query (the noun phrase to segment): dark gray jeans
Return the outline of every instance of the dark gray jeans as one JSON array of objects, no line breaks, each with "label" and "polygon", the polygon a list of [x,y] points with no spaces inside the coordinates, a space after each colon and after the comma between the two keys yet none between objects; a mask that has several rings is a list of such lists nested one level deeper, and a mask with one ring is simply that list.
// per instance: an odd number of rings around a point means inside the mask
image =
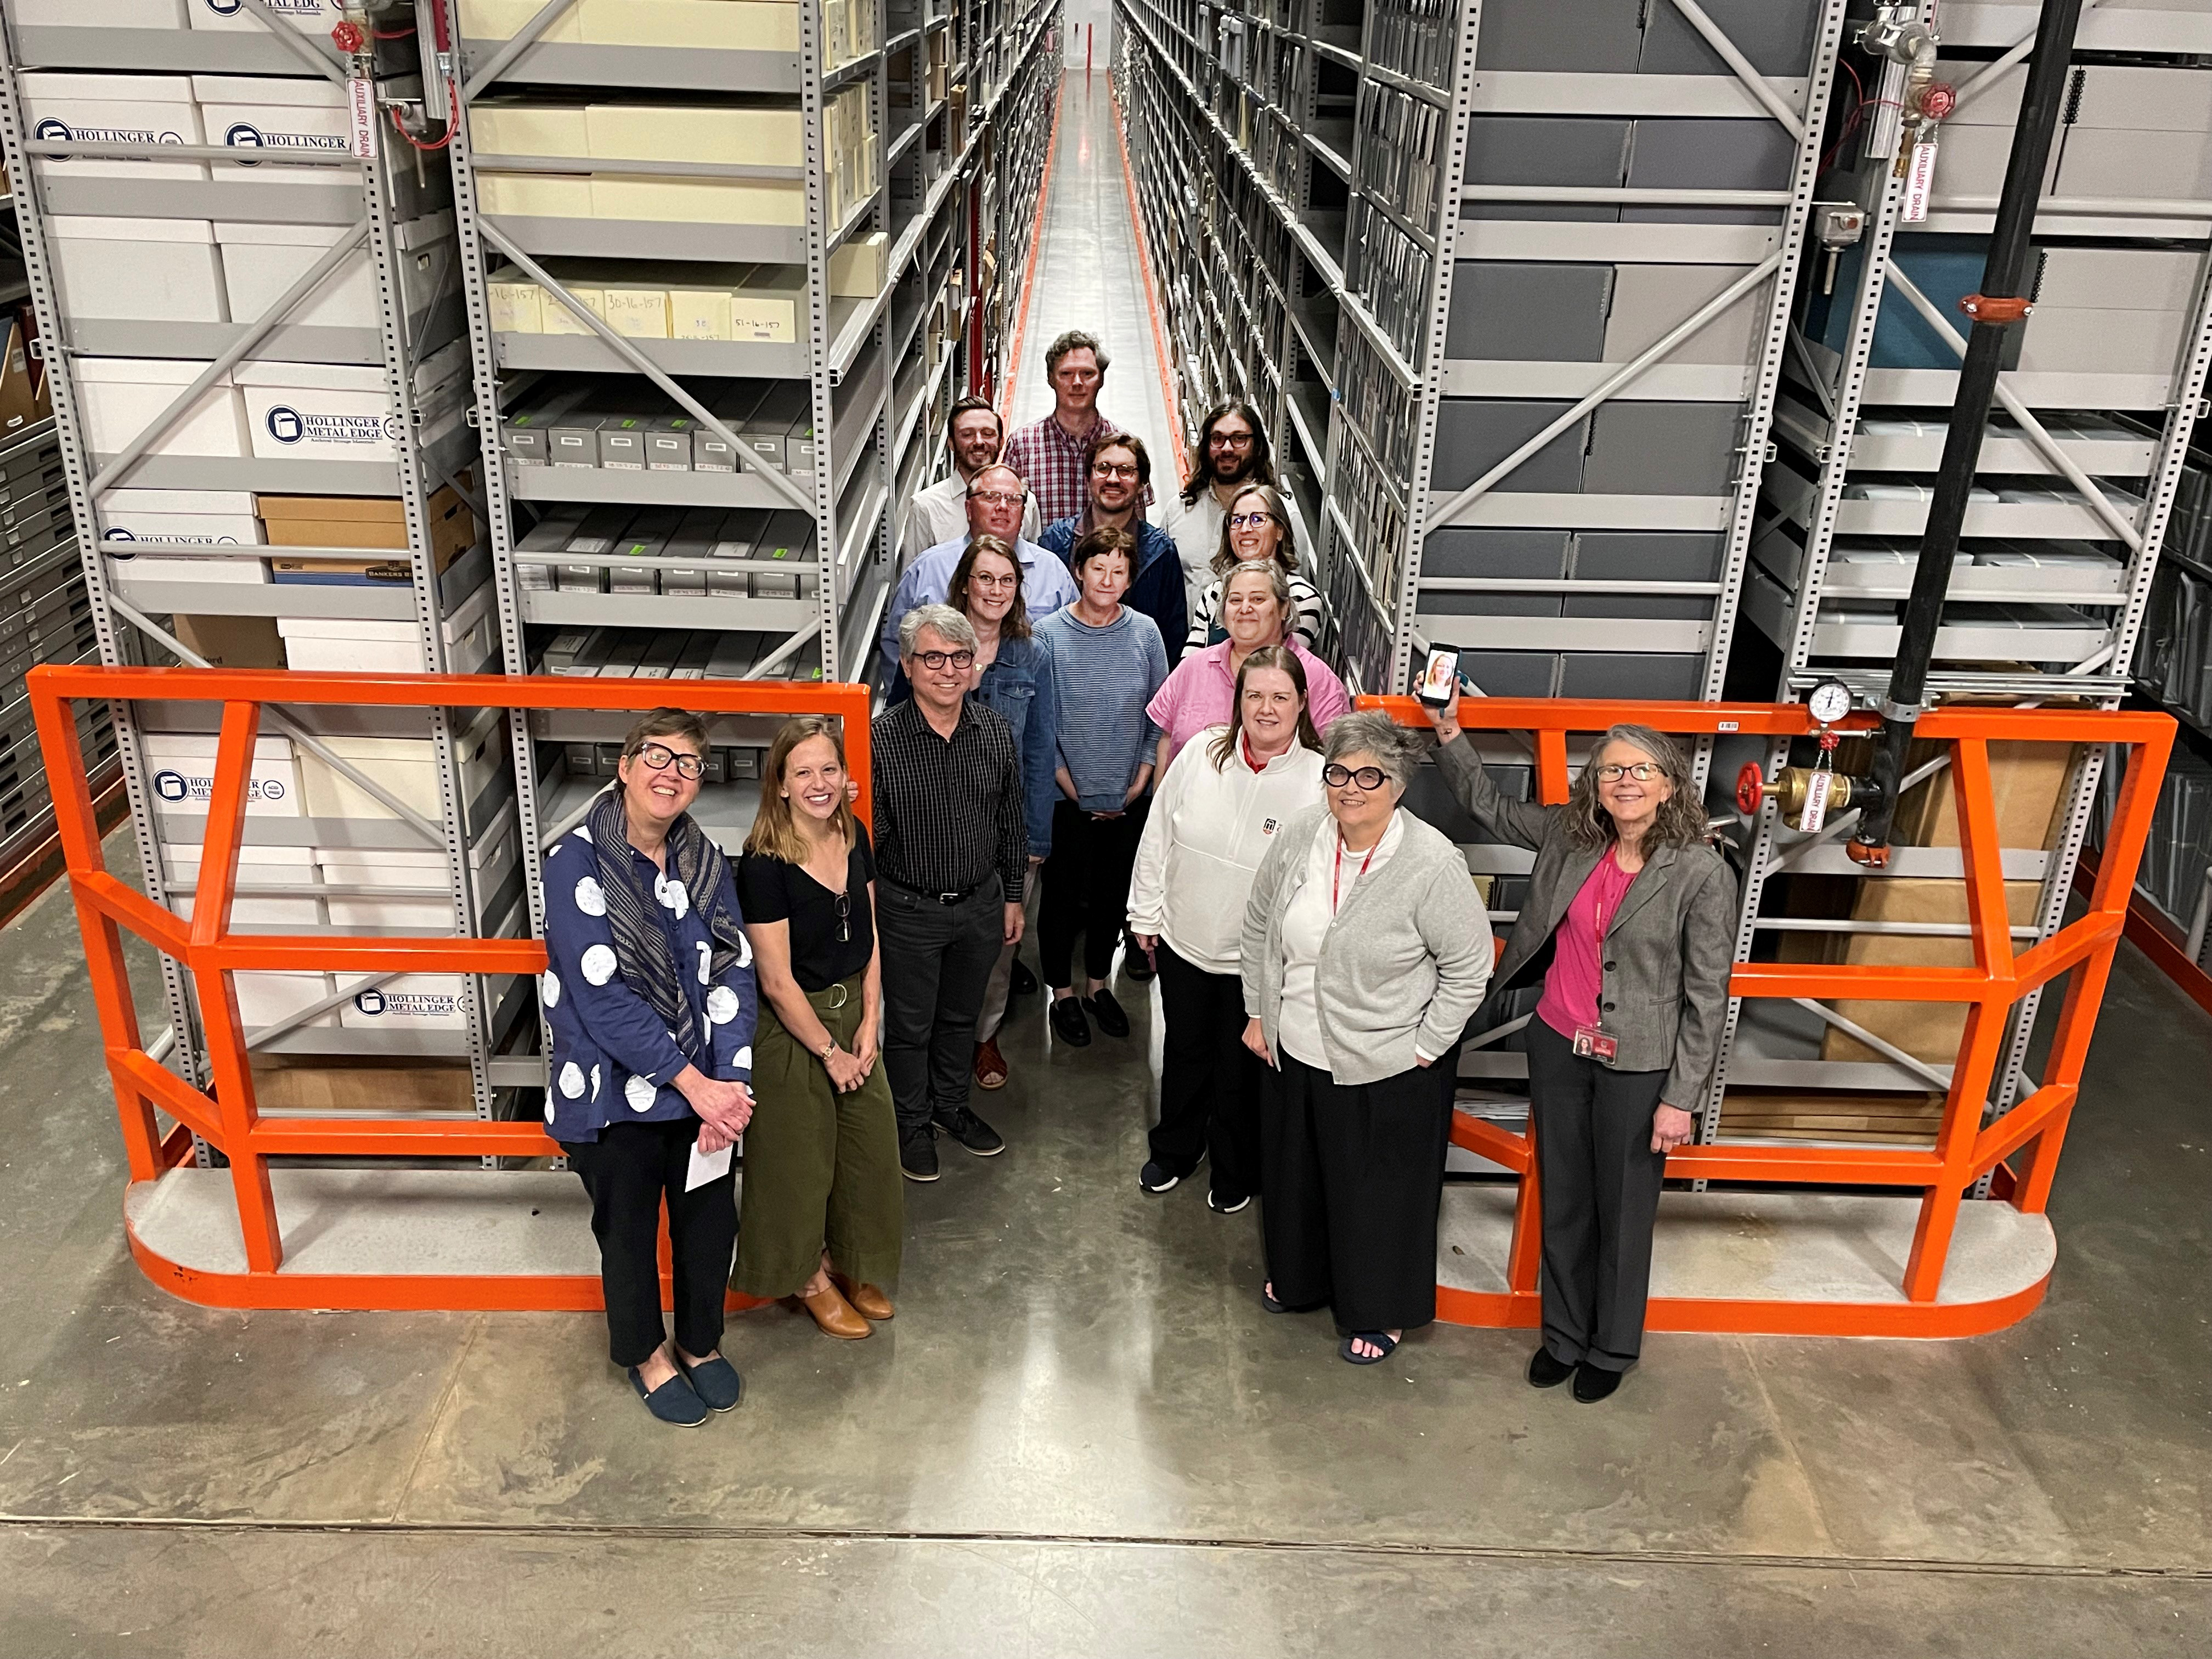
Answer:
[{"label": "dark gray jeans", "polygon": [[977,1023],[987,983],[1004,939],[1004,904],[1000,882],[994,875],[965,900],[950,906],[878,879],[875,921],[880,936],[884,1014],[884,1058],[902,1135],[928,1122],[933,1112],[966,1105],[971,1087]]}]

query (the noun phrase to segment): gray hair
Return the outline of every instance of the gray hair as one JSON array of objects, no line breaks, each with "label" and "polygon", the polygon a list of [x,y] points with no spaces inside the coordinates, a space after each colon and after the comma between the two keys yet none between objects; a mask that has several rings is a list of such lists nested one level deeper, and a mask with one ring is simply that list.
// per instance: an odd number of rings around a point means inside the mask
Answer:
[{"label": "gray hair", "polygon": [[1279,562],[1272,559],[1255,559],[1235,562],[1221,579],[1221,598],[1218,613],[1225,617],[1229,586],[1237,576],[1249,574],[1262,576],[1267,580],[1270,592],[1279,609],[1285,632],[1287,637],[1295,613],[1288,575]]},{"label": "gray hair", "polygon": [[925,629],[936,630],[952,649],[976,650],[978,642],[972,624],[962,612],[944,603],[920,605],[906,613],[897,628],[901,657],[908,659],[916,655],[918,635]]},{"label": "gray hair", "polygon": [[1340,763],[1344,756],[1364,751],[1372,756],[1377,766],[1403,791],[1409,786],[1421,759],[1422,745],[1413,733],[1382,713],[1366,712],[1345,714],[1330,725],[1324,735],[1324,761],[1328,763]]},{"label": "gray hair", "polygon": [[984,465],[969,482],[963,492],[963,496],[972,495],[986,477],[994,472],[1004,472],[1013,480],[1025,501],[1029,494],[1026,481],[1019,471],[1010,464],[1001,461],[995,461]]},{"label": "gray hair", "polygon": [[1574,781],[1562,818],[1570,838],[1584,849],[1601,849],[1617,836],[1613,818],[1599,800],[1597,770],[1607,748],[1617,741],[1646,754],[1661,767],[1673,787],[1669,799],[1661,805],[1645,842],[1648,846],[1689,846],[1705,840],[1707,826],[1703,800],[1694,783],[1688,756],[1671,737],[1645,725],[1624,723],[1612,726],[1592,748],[1589,761]]},{"label": "gray hair", "polygon": [[1045,362],[1048,377],[1054,374],[1064,357],[1077,349],[1088,349],[1093,353],[1097,366],[1102,376],[1110,366],[1109,356],[1097,337],[1081,330],[1068,330],[1057,336],[1046,349]]}]

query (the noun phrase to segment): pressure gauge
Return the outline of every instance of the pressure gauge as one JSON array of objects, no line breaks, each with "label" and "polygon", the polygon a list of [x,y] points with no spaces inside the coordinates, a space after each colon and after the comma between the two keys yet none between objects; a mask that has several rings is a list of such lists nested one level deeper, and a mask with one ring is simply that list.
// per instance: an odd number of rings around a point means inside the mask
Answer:
[{"label": "pressure gauge", "polygon": [[1818,683],[1811,690],[1808,698],[1808,708],[1814,719],[1822,726],[1833,726],[1850,714],[1853,704],[1853,695],[1848,685],[1838,679],[1829,678]]}]

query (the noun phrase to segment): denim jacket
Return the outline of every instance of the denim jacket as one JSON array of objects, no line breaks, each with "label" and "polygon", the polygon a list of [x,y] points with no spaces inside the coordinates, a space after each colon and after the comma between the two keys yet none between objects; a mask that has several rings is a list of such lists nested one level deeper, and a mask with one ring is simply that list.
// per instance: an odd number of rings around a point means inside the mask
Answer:
[{"label": "denim jacket", "polygon": [[[1049,854],[1054,808],[1059,794],[1055,776],[1057,760],[1057,708],[1048,646],[1036,635],[1024,641],[1002,638],[995,658],[982,672],[979,688],[971,695],[1008,722],[1021,760],[1030,855],[1040,859]],[[886,702],[893,706],[911,698],[911,687],[902,672],[896,676]]]}]

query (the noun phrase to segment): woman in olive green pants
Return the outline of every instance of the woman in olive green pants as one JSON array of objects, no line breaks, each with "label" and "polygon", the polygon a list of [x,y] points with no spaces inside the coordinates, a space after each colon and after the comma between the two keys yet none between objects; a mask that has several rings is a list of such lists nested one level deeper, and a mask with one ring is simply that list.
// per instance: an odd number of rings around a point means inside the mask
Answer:
[{"label": "woman in olive green pants", "polygon": [[901,1255],[904,1205],[895,1113],[878,1045],[881,1006],[879,960],[873,920],[872,847],[848,805],[843,755],[836,723],[815,716],[787,721],[769,750],[760,809],[738,870],[738,884],[763,1002],[752,1068],[756,1110],[744,1139],[738,1244],[731,1285],[744,1294],[798,1299],[828,1335],[863,1338],[895,1311],[884,1286],[896,1281]]}]

